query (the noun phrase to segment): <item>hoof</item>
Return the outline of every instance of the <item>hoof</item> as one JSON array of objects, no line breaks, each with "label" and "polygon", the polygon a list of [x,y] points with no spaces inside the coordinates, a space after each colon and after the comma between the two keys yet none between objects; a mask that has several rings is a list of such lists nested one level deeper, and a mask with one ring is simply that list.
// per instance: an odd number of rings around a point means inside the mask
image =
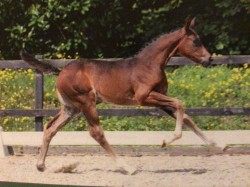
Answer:
[{"label": "hoof", "polygon": [[163,148],[167,147],[167,144],[165,140],[163,140],[163,142],[161,146],[161,148]]},{"label": "hoof", "polygon": [[220,143],[215,146],[221,149],[220,150],[224,152],[229,149],[229,146],[228,145],[223,143]]},{"label": "hoof", "polygon": [[46,169],[44,164],[37,164],[37,167],[38,171],[42,172],[46,171],[44,170]]},{"label": "hoof", "polygon": [[223,152],[227,151],[230,147],[228,145],[224,145],[226,146],[221,147],[221,149]]},{"label": "hoof", "polygon": [[216,147],[220,149],[220,150],[224,152],[228,150],[230,147],[226,144],[222,143],[216,144],[217,143],[213,143],[209,145],[212,147]]}]

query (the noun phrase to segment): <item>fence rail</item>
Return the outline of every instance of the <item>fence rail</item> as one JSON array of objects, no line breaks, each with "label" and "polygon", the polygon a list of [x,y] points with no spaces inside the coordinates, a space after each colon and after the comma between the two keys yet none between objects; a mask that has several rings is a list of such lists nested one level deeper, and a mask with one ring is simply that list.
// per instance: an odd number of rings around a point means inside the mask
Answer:
[{"label": "fence rail", "polygon": [[[123,108],[119,109],[98,109],[98,112],[100,116],[125,116],[129,117],[134,116],[167,116],[168,114],[162,110],[157,108],[145,108],[141,109],[131,108]],[[250,115],[250,108],[187,108],[186,111],[187,114],[193,116],[220,116],[239,115]],[[59,110],[57,109],[42,109],[28,110],[18,109],[15,109],[11,110],[0,110],[0,117],[6,117],[10,116],[15,117],[46,117],[53,116],[57,114]]]},{"label": "fence rail", "polygon": [[[236,56],[221,56],[213,57],[214,60],[212,64],[214,65],[229,64],[227,65],[238,64],[250,64],[250,55],[238,55]],[[27,69],[31,68],[29,65],[22,60],[1,60],[0,63],[0,69],[4,69],[8,68],[13,69]],[[184,57],[172,57],[167,65],[168,66],[174,66],[191,65],[195,65],[196,63]],[[62,59],[58,60],[44,60],[49,63],[50,63],[55,66],[61,68],[63,67],[74,59]],[[109,61],[118,60],[118,59],[113,58],[111,59],[101,59],[104,60]],[[40,54],[39,57],[41,57]]]},{"label": "fence rail", "polygon": [[[105,134],[108,138],[111,145],[134,145],[139,146],[150,145],[154,145],[159,146],[163,142],[161,141],[173,135],[173,132],[169,131],[105,131]],[[68,145],[70,146],[73,145],[77,146],[82,145],[86,145],[91,146],[99,144],[91,137],[87,131],[60,131],[52,140],[51,145],[63,146]],[[43,137],[42,139],[43,134],[40,132],[2,132],[3,145],[18,146],[16,145],[29,146],[41,146]],[[234,130],[232,131],[203,131],[207,136],[219,143],[236,144],[241,144],[250,145],[250,130]],[[183,135],[182,138],[172,143],[172,145],[204,145],[203,141],[191,131],[183,131]],[[0,133],[0,139],[1,137],[1,131]],[[0,147],[1,150],[1,144]]]},{"label": "fence rail", "polygon": [[[29,117],[35,117],[35,131],[42,131],[42,125],[43,117],[54,116],[58,111],[57,109],[43,109],[43,74],[36,73],[36,82],[35,91],[36,89],[35,98],[36,104],[34,110],[24,110],[20,109],[6,110],[0,110],[0,117],[6,117],[10,116],[15,117],[20,117],[24,116]],[[127,109],[99,109],[98,111],[101,116],[166,116],[167,114],[162,110],[155,108],[148,108],[140,109],[131,108]],[[188,108],[186,110],[189,115],[194,116],[216,116],[239,115],[250,115],[250,108]],[[236,64],[250,64],[250,55],[240,55],[238,56],[222,56],[214,57],[213,65],[227,64],[229,65]],[[0,63],[0,70],[8,68],[11,69],[27,69],[31,68],[28,64],[21,60],[2,60]],[[186,58],[182,57],[172,57],[168,65],[169,66],[195,65],[195,63]],[[45,60],[57,67],[61,68],[74,59],[69,59],[65,60]],[[103,59],[109,61],[116,60],[118,59]],[[42,56],[37,56],[38,58]]]}]

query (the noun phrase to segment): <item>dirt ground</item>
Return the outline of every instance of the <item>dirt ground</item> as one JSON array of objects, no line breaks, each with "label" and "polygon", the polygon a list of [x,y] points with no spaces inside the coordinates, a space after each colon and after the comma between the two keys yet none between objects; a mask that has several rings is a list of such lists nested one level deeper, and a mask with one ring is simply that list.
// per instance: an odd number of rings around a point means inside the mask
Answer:
[{"label": "dirt ground", "polygon": [[38,172],[35,167],[37,156],[31,155],[11,156],[0,159],[0,181],[24,182],[37,183],[57,184],[76,185],[105,186],[120,186],[131,187],[135,186],[154,187],[194,187],[250,187],[250,155],[236,155],[192,156],[172,156],[168,155],[152,156],[120,156],[127,164],[136,168],[136,172],[132,175],[128,175],[124,170],[117,168],[117,166],[111,158],[105,155],[71,155],[62,156],[48,156],[46,164],[47,168],[45,172]]}]

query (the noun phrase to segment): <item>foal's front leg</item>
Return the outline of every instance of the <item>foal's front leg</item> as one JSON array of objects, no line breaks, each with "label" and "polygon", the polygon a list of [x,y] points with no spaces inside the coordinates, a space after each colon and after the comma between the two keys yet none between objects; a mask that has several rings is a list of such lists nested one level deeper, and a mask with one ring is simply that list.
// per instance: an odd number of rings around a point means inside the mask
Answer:
[{"label": "foal's front leg", "polygon": [[[208,138],[201,130],[193,121],[185,112],[184,115],[183,122],[185,126],[189,128],[199,137],[208,145],[210,146],[217,147],[224,151],[228,149],[229,148],[226,144],[222,143],[220,144],[211,139]],[[172,117],[176,119],[176,113],[166,108],[162,108],[162,110],[163,110],[167,113]]]},{"label": "foal's front leg", "polygon": [[145,99],[141,101],[141,105],[148,106],[164,107],[168,107],[175,112],[176,116],[176,126],[174,132],[173,137],[168,140],[169,141],[164,141],[164,142],[163,146],[170,144],[176,140],[181,138],[182,134],[182,129],[184,112],[184,108],[180,100],[163,95],[163,94],[152,91]]},{"label": "foal's front leg", "polygon": [[227,144],[223,143],[218,143],[208,138],[201,130],[193,121],[187,114],[184,114],[184,124],[189,128],[198,136],[207,144],[210,146],[217,147],[221,149],[222,151],[226,151],[229,147]]}]

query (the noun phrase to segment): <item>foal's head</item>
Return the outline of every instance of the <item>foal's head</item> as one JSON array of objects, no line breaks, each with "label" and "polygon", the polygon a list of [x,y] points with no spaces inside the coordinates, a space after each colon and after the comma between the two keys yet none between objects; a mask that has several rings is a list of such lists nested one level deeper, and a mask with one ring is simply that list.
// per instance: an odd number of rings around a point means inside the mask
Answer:
[{"label": "foal's head", "polygon": [[185,34],[183,38],[180,42],[179,45],[178,50],[180,54],[189,58],[196,62],[201,64],[206,67],[207,66],[209,66],[213,60],[210,53],[208,52],[201,42],[201,41],[198,35],[194,30],[195,20],[195,18],[191,20],[189,19],[187,19],[186,23],[183,29],[183,32],[185,32]]}]

